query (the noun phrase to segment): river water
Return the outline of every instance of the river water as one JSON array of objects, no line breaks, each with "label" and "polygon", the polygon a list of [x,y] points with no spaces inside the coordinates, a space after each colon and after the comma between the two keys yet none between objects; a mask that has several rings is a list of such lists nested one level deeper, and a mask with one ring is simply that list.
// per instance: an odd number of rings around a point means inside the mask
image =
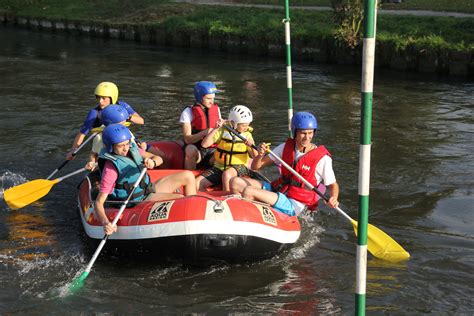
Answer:
[{"label": "river water", "polygon": [[[0,314],[185,314],[189,315],[256,314],[352,314],[354,306],[356,240],[350,223],[337,213],[326,208],[314,216],[302,217],[302,238],[291,250],[272,259],[257,263],[195,267],[178,262],[152,262],[108,256],[100,256],[81,292],[64,297],[61,291],[90,260],[91,250],[86,245],[76,206],[77,177],[58,183],[44,199],[20,210],[10,211],[0,199]],[[0,33],[0,127],[0,172],[3,188],[49,175],[61,162],[88,110],[94,106],[93,90],[99,81],[113,81],[118,84],[123,100],[131,104],[146,120],[146,126],[134,130],[139,138],[152,140],[179,138],[179,111],[192,101],[192,85],[198,80],[212,80],[222,91],[217,98],[225,114],[234,104],[246,104],[254,111],[255,140],[277,144],[286,138],[287,99],[284,61],[231,56],[201,51],[178,51],[125,42],[38,33],[1,28]],[[367,312],[371,314],[474,314],[474,277],[473,188],[474,84],[457,79],[379,71],[375,75],[370,206],[370,222],[389,234],[411,253],[410,261],[393,265],[368,256]],[[357,190],[360,106],[360,68],[296,63],[293,76],[295,110],[313,111],[319,119],[318,143],[325,144],[333,155],[335,172],[341,187],[341,208],[357,219]],[[82,167],[87,155],[85,150],[62,171],[62,175]],[[275,176],[274,169],[265,174]]]}]

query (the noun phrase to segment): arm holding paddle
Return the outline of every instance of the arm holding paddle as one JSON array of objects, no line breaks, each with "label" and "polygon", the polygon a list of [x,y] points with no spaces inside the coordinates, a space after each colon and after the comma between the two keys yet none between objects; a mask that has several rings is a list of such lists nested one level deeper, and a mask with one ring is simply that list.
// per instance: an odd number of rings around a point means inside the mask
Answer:
[{"label": "arm holding paddle", "polygon": [[337,182],[332,183],[334,184],[329,185],[330,195],[327,201],[325,199],[326,204],[333,208],[334,208],[338,207],[339,203],[338,199],[339,193],[339,186]]},{"label": "arm holding paddle", "polygon": [[214,137],[217,132],[219,132],[219,130],[222,126],[222,125],[226,123],[227,122],[223,119],[219,119],[216,123],[216,127],[214,128],[209,128],[208,130],[208,134],[204,136],[203,141],[202,139],[201,145],[203,148],[207,148],[215,144]]},{"label": "arm holding paddle", "polygon": [[86,136],[86,134],[81,133],[83,132],[78,132],[80,133],[77,133],[73,142],[72,146],[70,150],[66,155],[66,160],[72,160],[80,148],[79,146],[82,144]]},{"label": "arm holding paddle", "polygon": [[[97,217],[104,227],[104,231],[107,236],[117,231],[116,225],[111,223],[107,217],[105,213],[104,205],[108,196],[113,192],[116,182],[118,178],[118,173],[111,161],[106,161],[104,167],[102,171],[102,175],[100,184],[99,193],[95,202],[95,209]],[[143,158],[143,163],[145,168],[152,169],[162,164],[163,162],[162,158],[147,152],[141,151],[140,153]]]},{"label": "arm holding paddle", "polygon": [[265,143],[261,143],[258,147],[254,146],[253,145],[254,149],[258,152],[257,156],[253,159],[251,168],[254,170],[258,170],[262,168],[270,165],[274,163],[273,161],[267,154],[270,149],[269,144]]},{"label": "arm holding paddle", "polygon": [[112,224],[109,220],[105,213],[104,204],[108,196],[108,194],[106,193],[100,192],[97,197],[95,203],[95,211],[98,218],[104,227],[104,232],[106,235],[110,235],[117,231],[117,226]]}]

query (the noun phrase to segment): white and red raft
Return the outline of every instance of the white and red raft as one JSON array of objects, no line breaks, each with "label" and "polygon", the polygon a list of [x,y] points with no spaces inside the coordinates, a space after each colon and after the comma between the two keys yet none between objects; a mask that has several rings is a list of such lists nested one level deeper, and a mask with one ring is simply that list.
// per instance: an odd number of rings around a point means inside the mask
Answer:
[{"label": "white and red raft", "polygon": [[[162,201],[143,201],[126,208],[117,224],[118,230],[108,238],[107,247],[130,253],[138,252],[161,256],[176,256],[195,261],[210,260],[223,260],[231,262],[252,261],[269,258],[290,247],[298,241],[301,231],[301,226],[296,216],[290,217],[264,204],[245,200],[222,191],[198,192],[197,195]],[[93,202],[94,191],[98,180],[92,175],[87,175],[79,185],[78,200],[80,217],[86,234],[89,240],[99,242],[104,236],[103,228],[94,213]],[[181,170],[174,169],[148,170],[152,181]],[[170,142],[153,143],[154,147],[161,145],[160,149],[169,152],[179,153],[180,149]],[[121,204],[109,204],[106,208],[106,214],[112,222]],[[166,160],[170,161],[170,154]],[[175,168],[177,164],[173,161]]]}]

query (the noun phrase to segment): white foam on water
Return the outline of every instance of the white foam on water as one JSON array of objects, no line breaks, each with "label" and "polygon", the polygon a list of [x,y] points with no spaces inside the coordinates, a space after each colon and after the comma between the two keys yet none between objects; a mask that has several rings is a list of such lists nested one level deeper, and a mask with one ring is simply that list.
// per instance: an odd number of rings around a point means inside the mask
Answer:
[{"label": "white foam on water", "polygon": [[[0,197],[3,201],[4,193],[4,191],[10,188],[26,182],[28,181],[27,178],[20,174],[16,174],[11,172],[7,170],[0,177]],[[4,209],[9,209],[5,205]]]},{"label": "white foam on water", "polygon": [[307,251],[314,247],[314,246],[320,242],[319,236],[324,232],[324,228],[318,225],[313,215],[309,214],[303,214],[299,217],[302,228],[301,231],[302,233],[299,240],[294,247],[290,250],[286,259],[285,260],[290,262],[295,259],[305,258]]},{"label": "white foam on water", "polygon": [[68,254],[65,253],[58,257],[46,257],[42,256],[29,260],[2,255],[0,259],[8,259],[10,265],[14,266],[18,272],[19,287],[23,290],[21,296],[33,296],[44,299],[51,299],[59,297],[66,297],[69,293],[69,284],[74,278],[73,274],[80,274],[84,265],[84,259],[80,253]]}]

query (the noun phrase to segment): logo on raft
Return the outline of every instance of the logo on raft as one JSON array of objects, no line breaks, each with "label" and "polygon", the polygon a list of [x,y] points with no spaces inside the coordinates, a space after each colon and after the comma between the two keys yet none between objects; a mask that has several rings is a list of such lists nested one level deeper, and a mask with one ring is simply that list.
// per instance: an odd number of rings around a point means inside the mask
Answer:
[{"label": "logo on raft", "polygon": [[168,219],[172,204],[175,202],[173,201],[166,201],[168,202],[155,203],[151,209],[148,218],[148,222],[161,221],[167,220]]},{"label": "logo on raft", "polygon": [[277,221],[275,216],[273,212],[267,207],[262,205],[259,205],[257,206],[261,213],[263,221],[268,224],[270,224],[276,226],[277,226]]}]

